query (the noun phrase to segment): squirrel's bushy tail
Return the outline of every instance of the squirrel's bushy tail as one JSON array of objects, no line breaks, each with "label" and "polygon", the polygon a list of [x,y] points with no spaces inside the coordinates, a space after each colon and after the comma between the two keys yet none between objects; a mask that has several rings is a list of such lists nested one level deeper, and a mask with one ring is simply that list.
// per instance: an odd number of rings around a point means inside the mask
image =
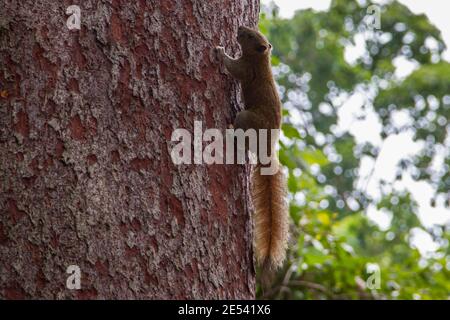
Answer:
[{"label": "squirrel's bushy tail", "polygon": [[269,273],[282,265],[286,255],[288,236],[288,208],[286,200],[286,178],[277,159],[273,159],[276,161],[276,173],[272,175],[262,175],[260,164],[255,167],[252,177],[252,196],[255,209],[255,246],[256,256],[258,263],[262,268],[262,277],[263,283]]}]

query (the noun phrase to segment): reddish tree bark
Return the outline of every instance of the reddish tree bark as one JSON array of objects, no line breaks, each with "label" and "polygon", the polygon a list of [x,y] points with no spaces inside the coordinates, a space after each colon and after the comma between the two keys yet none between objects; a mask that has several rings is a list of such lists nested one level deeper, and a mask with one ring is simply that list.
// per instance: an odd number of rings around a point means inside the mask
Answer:
[{"label": "reddish tree bark", "polygon": [[[193,132],[194,120],[203,121],[204,127],[225,129],[240,108],[238,87],[232,79],[218,70],[212,49],[218,43],[237,50],[236,33],[238,25],[256,25],[259,7],[258,0],[174,0],[106,1],[0,0],[0,111],[0,298],[105,298],[176,298],[253,298],[255,285],[252,246],[252,227],[249,206],[248,167],[226,165],[173,165],[170,156],[172,131],[183,127]],[[77,3],[81,9],[81,30],[69,30],[66,25],[66,7]],[[81,270],[81,290],[66,289],[68,265],[78,265]]]}]

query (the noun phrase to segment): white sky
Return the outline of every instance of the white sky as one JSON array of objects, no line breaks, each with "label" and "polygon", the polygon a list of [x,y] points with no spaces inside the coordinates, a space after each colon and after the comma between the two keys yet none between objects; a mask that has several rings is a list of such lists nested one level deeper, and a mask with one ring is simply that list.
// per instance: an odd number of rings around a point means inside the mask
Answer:
[{"label": "white sky", "polygon": [[[367,185],[367,192],[376,198],[380,193],[379,180],[394,181],[397,163],[400,159],[416,153],[420,148],[420,144],[414,143],[410,131],[388,137],[384,143],[375,167],[374,175]],[[375,113],[369,114],[364,121],[358,121],[354,120],[365,100],[364,95],[356,92],[353,96],[349,97],[339,111],[339,127],[347,129],[356,137],[358,142],[369,141],[375,145],[380,146],[382,141],[380,136],[381,125]],[[414,182],[408,174],[404,174],[402,179],[395,183],[395,189],[408,189],[419,204],[418,217],[426,228],[436,224],[450,223],[450,211],[444,207],[441,200],[434,209],[431,205],[431,198],[434,193],[432,188],[427,182]],[[433,24],[441,30],[446,46],[450,47],[450,0],[398,0],[409,7],[411,11],[417,14],[425,13]],[[274,0],[275,4],[280,8],[280,16],[288,18],[294,15],[295,10],[311,8],[318,10],[327,10],[332,0]],[[423,253],[434,250],[436,246],[428,233],[417,230],[413,230],[413,243]],[[390,220],[388,214],[371,207],[367,210],[368,216],[382,227],[386,227]],[[397,68],[396,74],[402,78],[411,73],[417,66],[406,60],[399,59],[393,63]],[[362,177],[368,174],[374,165],[373,160],[368,157],[362,159],[360,173]],[[350,61],[361,53],[361,48],[349,48],[346,53],[346,60]],[[402,113],[395,116],[395,121],[409,121]],[[450,52],[448,48],[443,58],[450,61]],[[268,4],[272,0],[262,0],[262,4]],[[381,28],[383,18],[381,15]],[[363,178],[361,183],[366,183]],[[385,2],[381,0],[375,2]]]}]

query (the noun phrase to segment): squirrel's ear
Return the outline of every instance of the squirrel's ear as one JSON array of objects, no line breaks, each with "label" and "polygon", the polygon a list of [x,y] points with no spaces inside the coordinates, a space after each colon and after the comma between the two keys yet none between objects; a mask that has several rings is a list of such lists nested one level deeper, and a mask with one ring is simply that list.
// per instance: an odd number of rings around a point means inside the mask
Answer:
[{"label": "squirrel's ear", "polygon": [[272,49],[272,46],[269,42],[269,49]]}]

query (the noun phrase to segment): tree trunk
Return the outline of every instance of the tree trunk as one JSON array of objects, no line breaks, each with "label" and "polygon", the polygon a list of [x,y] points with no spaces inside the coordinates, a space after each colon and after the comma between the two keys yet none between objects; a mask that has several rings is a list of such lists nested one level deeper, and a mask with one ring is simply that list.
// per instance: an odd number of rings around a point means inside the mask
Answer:
[{"label": "tree trunk", "polygon": [[[256,25],[259,7],[257,0],[174,0],[106,1],[0,0],[0,163],[1,167],[0,202],[0,298],[97,299],[168,299],[253,298],[255,281],[252,246],[252,227],[249,204],[248,167],[234,165],[174,165],[170,156],[172,131],[184,127],[193,133],[194,120],[203,121],[203,128],[225,129],[241,106],[238,86],[231,78],[219,70],[212,48],[220,44],[237,52],[236,35],[238,25]],[[74,3],[81,7],[81,29],[69,29],[66,23],[70,16],[65,10]],[[81,288],[68,287],[69,265],[80,266]]]}]

